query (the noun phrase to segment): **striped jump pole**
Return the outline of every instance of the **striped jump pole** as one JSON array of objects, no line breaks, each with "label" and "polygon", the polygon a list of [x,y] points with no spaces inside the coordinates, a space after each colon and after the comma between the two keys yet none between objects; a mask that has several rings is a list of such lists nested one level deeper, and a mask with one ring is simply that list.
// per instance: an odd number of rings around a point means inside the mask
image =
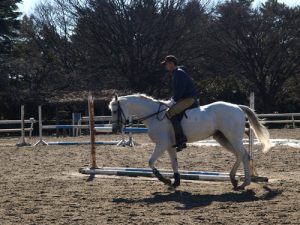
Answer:
[{"label": "striped jump pole", "polygon": [[96,131],[94,125],[94,100],[91,94],[89,94],[88,101],[89,120],[90,132],[90,137],[91,155],[91,168],[97,168],[96,159],[96,152],[95,141],[95,137]]},{"label": "striped jump pole", "polygon": [[[81,168],[80,167],[79,172],[83,174],[94,175],[108,175],[118,176],[141,177],[155,177],[151,169],[141,168],[136,168],[108,167],[104,167],[102,168],[91,169],[89,168]],[[229,173],[208,172],[200,171],[179,171],[181,180],[191,180],[212,181],[230,181]],[[173,178],[174,173],[172,172],[174,171],[166,170],[160,170],[161,173],[164,177],[169,178]],[[241,176],[237,176],[238,180]]]},{"label": "striped jump pole", "polygon": [[[89,145],[92,143],[89,141],[65,141],[59,142],[60,141],[56,142],[47,142],[48,145]],[[95,141],[95,145],[116,145],[120,142],[118,141]]]}]

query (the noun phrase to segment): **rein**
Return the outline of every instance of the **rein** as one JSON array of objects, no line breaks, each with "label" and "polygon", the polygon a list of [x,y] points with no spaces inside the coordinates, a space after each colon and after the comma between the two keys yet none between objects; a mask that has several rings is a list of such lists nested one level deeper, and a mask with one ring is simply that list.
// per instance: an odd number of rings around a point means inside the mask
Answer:
[{"label": "rein", "polygon": [[167,106],[164,104],[160,103],[159,106],[158,111],[147,116],[136,119],[137,120],[141,122],[152,117],[156,115],[157,120],[162,121],[165,117],[165,116],[161,119],[159,119],[158,114],[160,114],[160,113],[165,111],[169,108],[168,107],[164,109],[161,109],[162,105],[163,105]]},{"label": "rein", "polygon": [[[156,116],[157,120],[161,121],[165,118],[165,114],[161,120],[158,116],[160,113],[166,111],[169,107],[165,104],[160,102],[159,107],[157,111],[157,112],[151,114],[140,118],[135,119],[140,122],[141,122],[150,118],[154,116]],[[129,124],[127,126],[125,115],[123,109],[122,109],[120,104],[118,101],[118,118],[117,120],[118,124],[122,124],[126,127],[132,126]],[[164,109],[162,109],[160,108],[164,105],[168,107]],[[125,122],[123,122],[123,117],[125,120]]]}]

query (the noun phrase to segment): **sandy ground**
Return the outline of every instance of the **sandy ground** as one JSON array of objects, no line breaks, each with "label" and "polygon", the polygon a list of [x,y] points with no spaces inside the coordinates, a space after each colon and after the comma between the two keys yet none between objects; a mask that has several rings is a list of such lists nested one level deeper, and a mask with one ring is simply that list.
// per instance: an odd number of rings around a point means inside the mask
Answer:
[{"label": "sandy ground", "polygon": [[[16,147],[17,138],[0,138],[0,224],[109,224],[267,224],[300,224],[300,149],[278,146],[264,156],[258,149],[254,153],[255,165],[260,175],[266,176],[270,179],[269,183],[253,183],[243,192],[233,191],[230,182],[185,182],[175,191],[168,191],[164,185],[153,179],[137,178],[96,177],[93,181],[88,182],[87,177],[78,173],[79,167],[90,164],[89,146],[62,146]],[[111,146],[97,146],[98,166],[147,167],[147,162],[153,146],[146,135],[136,135],[135,140],[141,144],[134,149]],[[234,162],[233,156],[219,147],[190,147],[178,155],[180,169],[196,170],[219,171],[229,172]],[[271,130],[271,138],[287,138],[300,139],[300,129],[294,130]],[[167,153],[158,162],[158,168],[170,168]],[[120,137],[108,135],[97,136],[98,140],[116,140]],[[81,137],[76,140],[88,140],[88,137]],[[58,139],[48,137],[47,141]],[[74,138],[65,138],[65,140],[75,140]]]}]

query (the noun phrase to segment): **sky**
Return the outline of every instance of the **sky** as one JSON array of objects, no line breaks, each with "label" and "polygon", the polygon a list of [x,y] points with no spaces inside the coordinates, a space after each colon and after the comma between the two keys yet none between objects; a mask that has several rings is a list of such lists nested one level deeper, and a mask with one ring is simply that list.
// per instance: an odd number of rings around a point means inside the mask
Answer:
[{"label": "sky", "polygon": [[[23,0],[23,3],[18,7],[20,7],[20,11],[24,13],[24,14],[28,14],[32,13],[33,9],[34,9],[35,5],[42,1],[43,0]],[[283,2],[288,5],[291,6],[293,6],[300,5],[300,0],[278,0],[278,2]],[[261,3],[263,3],[267,0],[255,0],[254,5],[256,6],[260,4]]]},{"label": "sky", "polygon": [[37,3],[41,2],[41,0],[23,0],[21,4],[19,4],[19,8],[21,12],[25,14],[28,14],[32,13],[32,12],[34,8]]}]

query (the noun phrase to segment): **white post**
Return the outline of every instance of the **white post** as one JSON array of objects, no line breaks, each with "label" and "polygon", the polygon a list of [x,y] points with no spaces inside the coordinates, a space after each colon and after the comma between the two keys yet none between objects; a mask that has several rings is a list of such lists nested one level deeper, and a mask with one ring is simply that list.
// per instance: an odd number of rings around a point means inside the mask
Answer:
[{"label": "white post", "polygon": [[[75,113],[72,113],[72,124],[74,127],[75,123]],[[75,129],[73,126],[72,131],[72,136],[75,137],[76,136],[75,133]]]},{"label": "white post", "polygon": [[[249,148],[250,162],[251,176],[256,176],[258,175],[254,167],[253,159],[253,155],[254,139],[254,134],[251,128],[250,123],[249,124]],[[254,92],[251,92],[250,97],[250,108],[254,110],[255,108],[255,96]]]},{"label": "white post", "polygon": [[16,145],[20,147],[23,146],[27,146],[31,144],[26,143],[25,138],[25,129],[24,125],[25,127],[24,114],[24,105],[22,105],[21,108],[21,136],[20,143],[19,143]]},{"label": "white post", "polygon": [[[81,136],[81,128],[78,128],[77,131],[77,136]],[[78,125],[81,126],[82,124],[82,117],[80,117],[80,119],[78,121]]]},{"label": "white post", "polygon": [[[130,147],[134,147],[134,143],[132,135],[132,132],[129,132],[129,139],[128,144]],[[133,117],[131,114],[129,117],[129,122],[130,128],[132,128],[133,122]]]},{"label": "white post", "polygon": [[32,137],[32,135],[33,127],[35,122],[34,118],[30,118],[29,121],[30,119],[30,126],[29,139],[33,138]]},{"label": "white post", "polygon": [[21,108],[21,143],[19,144],[25,144],[25,140],[24,129],[24,105],[22,105]]},{"label": "white post", "polygon": [[34,146],[41,144],[44,145],[48,145],[48,143],[47,142],[43,140],[42,133],[43,126],[42,123],[42,108],[40,104],[38,107],[39,124],[39,141],[34,144]]},{"label": "white post", "polygon": [[292,114],[292,118],[293,128],[294,130],[296,128],[294,116]]}]

